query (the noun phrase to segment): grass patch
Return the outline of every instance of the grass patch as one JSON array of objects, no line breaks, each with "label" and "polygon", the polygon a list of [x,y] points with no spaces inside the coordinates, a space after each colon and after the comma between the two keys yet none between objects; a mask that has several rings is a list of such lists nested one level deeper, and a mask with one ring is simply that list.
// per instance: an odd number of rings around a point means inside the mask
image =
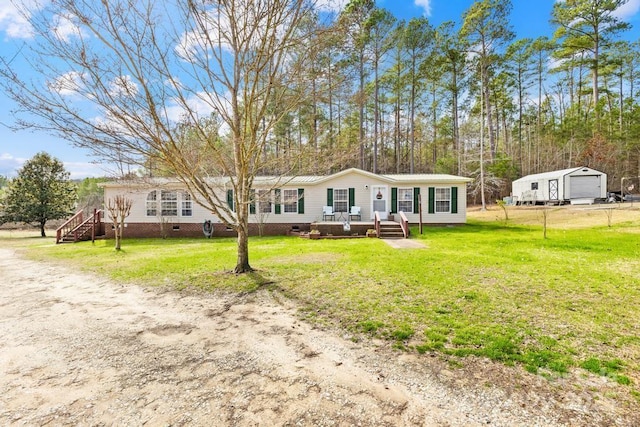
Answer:
[{"label": "grass patch", "polygon": [[[520,365],[529,372],[555,376],[576,367],[611,378],[621,384],[636,384],[640,378],[640,340],[637,333],[640,316],[640,265],[636,255],[640,253],[639,222],[624,222],[577,228],[549,227],[547,239],[542,238],[542,228],[533,221],[519,223],[517,213],[510,209],[510,222],[472,219],[463,227],[427,228],[422,237],[412,228],[414,238],[428,242],[429,250],[395,250],[378,239],[312,240],[289,237],[264,237],[250,239],[250,262],[257,272],[240,276],[229,273],[236,260],[235,239],[124,239],[122,252],[114,252],[112,241],[83,242],[71,245],[54,245],[49,241],[25,244],[30,257],[73,263],[116,280],[207,291],[250,292],[265,286],[273,286],[299,303],[305,316],[310,320],[339,327],[357,334],[365,334],[387,339],[400,349],[414,348],[421,353],[433,351],[456,356],[475,355],[485,357],[510,365]],[[549,213],[556,221],[559,210]]]}]

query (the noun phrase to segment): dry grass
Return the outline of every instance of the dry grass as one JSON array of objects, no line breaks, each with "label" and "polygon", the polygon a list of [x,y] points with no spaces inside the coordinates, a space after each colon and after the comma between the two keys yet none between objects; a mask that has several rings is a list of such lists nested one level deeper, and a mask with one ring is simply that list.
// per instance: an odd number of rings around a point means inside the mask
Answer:
[{"label": "dry grass", "polygon": [[[509,219],[507,223],[525,225],[542,225],[543,217],[543,211],[547,210],[547,227],[557,229],[575,229],[597,227],[608,227],[610,214],[611,218],[611,224],[616,225],[626,223],[640,223],[640,204],[577,205],[555,206],[511,206],[507,208]],[[483,221],[505,221],[505,215],[503,209],[494,205],[482,211],[480,207],[469,207],[468,212],[468,219]]]}]

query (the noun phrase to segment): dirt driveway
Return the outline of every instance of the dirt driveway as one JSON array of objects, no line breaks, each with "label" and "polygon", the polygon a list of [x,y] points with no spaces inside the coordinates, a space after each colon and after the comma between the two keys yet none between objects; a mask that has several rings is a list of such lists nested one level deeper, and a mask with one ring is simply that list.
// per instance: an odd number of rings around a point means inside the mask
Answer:
[{"label": "dirt driveway", "polygon": [[58,266],[23,260],[11,249],[0,249],[0,425],[99,425],[332,426],[362,425],[475,426],[625,425],[635,421],[616,408],[590,401],[576,393],[557,393],[559,384],[481,360],[466,368],[453,368],[437,357],[407,355],[372,343],[356,343],[333,332],[320,330],[298,320],[295,310],[265,291],[246,296],[213,296],[161,291],[112,282],[89,275],[75,273]]}]

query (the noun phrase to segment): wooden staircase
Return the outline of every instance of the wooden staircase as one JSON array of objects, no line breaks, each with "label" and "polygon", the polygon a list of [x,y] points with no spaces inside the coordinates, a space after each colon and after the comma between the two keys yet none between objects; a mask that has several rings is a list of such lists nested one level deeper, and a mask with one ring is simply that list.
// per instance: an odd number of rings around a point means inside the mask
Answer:
[{"label": "wooden staircase", "polygon": [[379,238],[397,239],[401,239],[405,238],[405,236],[401,224],[396,222],[390,221],[380,221],[380,227]]},{"label": "wooden staircase", "polygon": [[104,236],[104,230],[101,220],[102,210],[94,210],[94,213],[89,218],[85,219],[82,211],[77,212],[74,216],[67,221],[56,230],[56,244],[61,243],[67,243],[90,240],[94,240],[98,236]]},{"label": "wooden staircase", "polygon": [[389,239],[404,239],[409,237],[409,224],[405,214],[402,212],[397,213],[400,218],[400,222],[390,221],[382,221],[378,212],[374,212],[374,223],[378,238]]}]

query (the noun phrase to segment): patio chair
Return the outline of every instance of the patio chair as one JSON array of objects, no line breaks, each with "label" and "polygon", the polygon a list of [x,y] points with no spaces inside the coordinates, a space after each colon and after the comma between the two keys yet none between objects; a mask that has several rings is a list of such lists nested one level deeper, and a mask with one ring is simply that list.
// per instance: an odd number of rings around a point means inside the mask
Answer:
[{"label": "patio chair", "polygon": [[361,221],[361,207],[357,206],[352,206],[349,213],[349,218],[350,220],[354,220]]},{"label": "patio chair", "polygon": [[335,220],[335,214],[333,211],[333,207],[331,206],[323,206],[323,221],[326,221],[328,218],[332,220]]}]

